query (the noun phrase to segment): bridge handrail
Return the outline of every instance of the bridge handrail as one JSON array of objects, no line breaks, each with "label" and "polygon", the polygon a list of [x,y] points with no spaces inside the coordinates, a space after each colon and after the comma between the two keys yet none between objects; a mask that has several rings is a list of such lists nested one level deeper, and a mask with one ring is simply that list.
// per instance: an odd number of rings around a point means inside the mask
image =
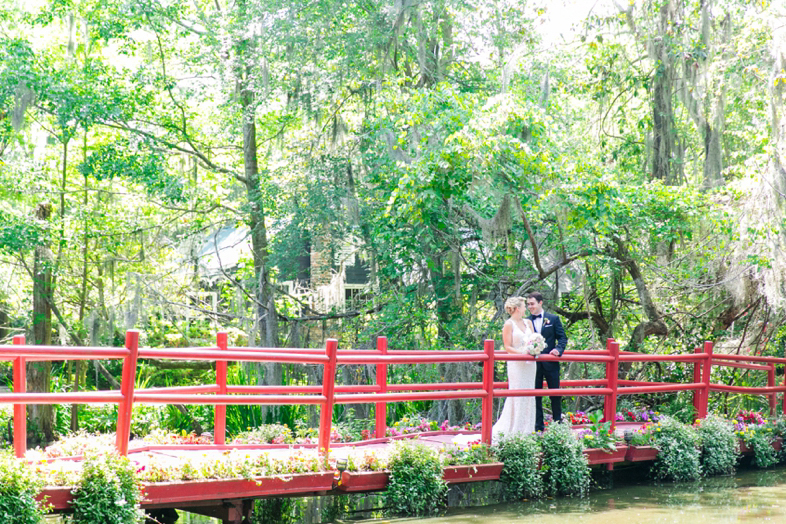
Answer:
[{"label": "bridge handrail", "polygon": [[[14,445],[17,456],[24,457],[26,434],[26,404],[85,403],[118,403],[116,447],[121,454],[127,454],[131,423],[131,409],[134,403],[193,404],[214,404],[214,443],[224,446],[226,430],[226,405],[266,404],[270,405],[305,404],[320,406],[319,448],[329,452],[334,404],[375,403],[375,433],[378,438],[386,435],[387,402],[425,401],[474,398],[482,401],[481,435],[484,442],[491,443],[493,398],[499,397],[600,395],[604,397],[604,419],[615,423],[617,396],[622,395],[693,391],[693,404],[698,418],[706,417],[709,392],[722,392],[767,395],[771,412],[775,411],[777,393],[786,393],[786,380],[782,386],[775,386],[775,363],[786,363],[786,358],[713,354],[713,344],[708,342],[691,354],[652,355],[620,351],[617,341],[609,339],[605,350],[566,350],[562,357],[539,355],[536,361],[579,362],[605,365],[606,371],[604,379],[563,380],[561,389],[507,389],[507,382],[493,380],[495,361],[534,361],[535,357],[496,351],[494,340],[485,340],[483,351],[424,351],[388,350],[386,337],[378,337],[376,349],[337,349],[337,340],[329,339],[324,349],[296,348],[242,348],[229,346],[227,333],[218,333],[216,346],[179,348],[138,348],[139,331],[127,331],[124,348],[43,346],[27,346],[23,336],[14,337],[12,346],[0,346],[0,360],[14,361],[14,393],[0,394],[0,403],[14,403]],[[26,393],[26,362],[43,360],[111,359],[124,359],[120,390],[92,392],[47,393]],[[139,358],[216,361],[216,384],[135,389],[135,372]],[[273,362],[324,366],[322,385],[271,386],[227,384],[227,361]],[[387,366],[405,364],[470,363],[482,364],[482,382],[387,384]],[[672,362],[693,364],[693,381],[686,383],[653,382],[618,379],[619,362]],[[745,387],[710,383],[712,366],[727,366],[768,372],[767,387]],[[335,380],[337,365],[375,365],[377,384],[337,385]]]}]

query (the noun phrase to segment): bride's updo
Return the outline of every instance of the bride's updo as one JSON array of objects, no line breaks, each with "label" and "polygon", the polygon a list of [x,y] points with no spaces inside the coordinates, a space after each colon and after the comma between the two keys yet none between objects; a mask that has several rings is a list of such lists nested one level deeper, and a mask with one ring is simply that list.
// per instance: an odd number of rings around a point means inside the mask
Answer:
[{"label": "bride's updo", "polygon": [[525,306],[526,302],[525,298],[519,296],[515,296],[507,299],[504,306],[506,312],[510,315],[512,315],[516,308]]}]

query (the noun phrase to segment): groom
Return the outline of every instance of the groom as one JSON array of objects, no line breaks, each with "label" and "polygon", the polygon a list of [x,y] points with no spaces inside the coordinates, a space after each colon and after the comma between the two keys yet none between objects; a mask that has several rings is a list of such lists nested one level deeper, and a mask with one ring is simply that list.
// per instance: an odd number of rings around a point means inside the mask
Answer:
[{"label": "groom", "polygon": [[[527,295],[527,307],[531,314],[530,318],[536,332],[541,334],[545,338],[546,348],[540,353],[561,357],[567,345],[567,338],[564,329],[558,316],[544,311],[543,306],[543,297],[541,293],[534,292]],[[560,389],[560,379],[559,375],[560,367],[560,362],[544,362],[538,361],[535,380],[535,389],[543,389],[543,380],[545,379],[549,389]],[[542,397],[538,396],[536,400],[536,417],[535,430],[540,431],[544,430],[542,403]],[[561,418],[561,396],[550,396],[554,422],[559,422]]]}]

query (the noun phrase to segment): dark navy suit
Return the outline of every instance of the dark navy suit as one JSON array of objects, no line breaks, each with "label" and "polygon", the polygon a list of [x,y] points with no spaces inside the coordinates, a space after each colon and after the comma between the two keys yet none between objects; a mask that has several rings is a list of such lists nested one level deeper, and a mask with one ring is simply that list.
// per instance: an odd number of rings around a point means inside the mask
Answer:
[{"label": "dark navy suit", "polygon": [[[543,319],[540,333],[545,339],[546,347],[541,354],[548,354],[553,349],[557,349],[561,357],[567,345],[567,338],[559,316],[543,311]],[[542,362],[538,361],[535,382],[535,389],[542,389],[545,378],[549,389],[560,389],[560,362]],[[544,427],[542,404],[542,397],[536,397],[536,422],[535,427],[536,431],[542,431]],[[561,421],[561,396],[551,396],[552,414],[555,422]],[[536,316],[529,316],[530,320],[535,324]]]}]

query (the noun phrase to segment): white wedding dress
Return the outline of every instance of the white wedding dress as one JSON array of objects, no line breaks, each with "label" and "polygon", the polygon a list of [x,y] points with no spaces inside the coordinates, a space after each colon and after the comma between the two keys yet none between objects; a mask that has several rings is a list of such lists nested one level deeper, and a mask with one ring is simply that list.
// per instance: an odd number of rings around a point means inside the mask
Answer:
[{"label": "white wedding dress", "polygon": [[[509,436],[519,433],[528,434],[535,432],[536,405],[534,396],[526,397],[506,397],[502,412],[498,420],[492,428],[492,441],[497,443],[502,435]],[[507,361],[508,389],[531,389],[535,388],[536,361]],[[516,352],[524,353],[523,343],[534,333],[528,329],[523,332],[513,320],[507,320],[513,325],[512,337],[513,347]]]}]

